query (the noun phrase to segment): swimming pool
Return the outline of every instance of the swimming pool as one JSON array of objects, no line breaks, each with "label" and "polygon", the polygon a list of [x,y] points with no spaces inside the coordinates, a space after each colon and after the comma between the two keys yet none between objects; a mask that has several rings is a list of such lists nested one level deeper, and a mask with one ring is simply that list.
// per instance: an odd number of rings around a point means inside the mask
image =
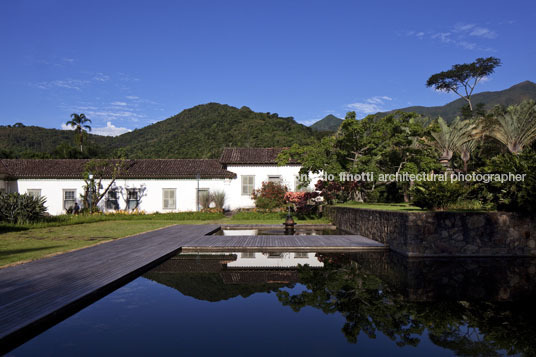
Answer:
[{"label": "swimming pool", "polygon": [[305,252],[260,252],[213,252],[202,254],[179,254],[52,327],[9,353],[14,356],[35,355],[179,355],[340,355],[344,354],[448,356],[456,354],[532,353],[535,349],[534,337],[536,330],[533,302],[535,297],[536,259],[407,259],[391,252],[369,252],[344,254]]}]

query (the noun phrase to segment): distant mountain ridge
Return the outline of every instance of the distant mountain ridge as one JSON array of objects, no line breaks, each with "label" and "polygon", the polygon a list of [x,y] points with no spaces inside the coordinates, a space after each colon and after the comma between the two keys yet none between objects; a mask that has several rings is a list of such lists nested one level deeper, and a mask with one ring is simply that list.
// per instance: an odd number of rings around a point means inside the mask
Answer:
[{"label": "distant mountain ridge", "polygon": [[[479,103],[483,103],[486,110],[490,109],[494,106],[499,104],[507,106],[517,104],[526,99],[531,99],[536,100],[536,83],[527,80],[519,83],[507,89],[499,91],[492,91],[480,92],[473,95],[471,99],[474,108]],[[377,113],[385,115],[396,111],[415,112],[433,118],[440,116],[448,122],[460,115],[460,109],[467,103],[464,99],[460,98],[441,106],[434,106],[430,107],[420,106],[412,106],[381,113]]]},{"label": "distant mountain ridge", "polygon": [[316,122],[309,127],[317,131],[319,131],[336,132],[343,120],[331,114],[329,114],[322,119]]},{"label": "distant mountain ridge", "polygon": [[[218,158],[224,147],[234,146],[241,147],[284,147],[296,144],[311,144],[323,135],[295,121],[292,117],[281,117],[276,113],[257,113],[246,107],[239,108],[217,103],[208,103],[187,109],[172,117],[116,137],[89,135],[89,141],[98,148],[97,153],[102,156],[115,156],[120,150],[130,158]],[[33,127],[22,127],[0,126],[0,157],[28,157],[28,151],[47,154],[57,157],[62,151],[57,149],[58,144],[73,143],[74,133],[70,131]]]},{"label": "distant mountain ridge", "polygon": [[[331,114],[308,127],[298,123],[291,117],[280,117],[275,113],[257,113],[246,107],[239,108],[217,103],[208,103],[187,109],[169,118],[148,126],[114,137],[88,135],[89,151],[85,157],[107,157],[116,156],[121,152],[131,158],[218,158],[224,147],[284,147],[296,144],[304,145],[313,143],[322,137],[336,131],[343,120]],[[78,152],[74,144],[74,135],[72,131],[18,125],[0,126],[0,157],[9,158],[37,158],[41,157],[68,158],[84,158],[84,156],[72,156]],[[472,98],[473,104],[483,103],[487,110],[497,104],[508,105],[520,103],[524,99],[536,99],[536,84],[530,81],[525,81],[501,91],[476,93]],[[460,109],[466,102],[462,99],[458,99],[443,106],[428,107],[416,106],[396,109],[407,112],[415,112],[434,118],[441,116],[448,122],[460,114]],[[392,110],[378,115],[386,115],[397,110]]]}]

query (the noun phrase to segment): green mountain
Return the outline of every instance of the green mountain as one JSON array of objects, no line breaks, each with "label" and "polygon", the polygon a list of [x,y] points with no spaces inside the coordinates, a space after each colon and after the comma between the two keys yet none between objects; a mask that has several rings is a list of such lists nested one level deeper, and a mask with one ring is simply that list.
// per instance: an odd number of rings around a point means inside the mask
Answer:
[{"label": "green mountain", "polygon": [[[88,153],[92,156],[111,156],[120,149],[131,158],[217,158],[224,147],[234,146],[249,147],[283,147],[295,144],[311,144],[323,135],[295,121],[292,117],[280,117],[275,113],[257,113],[246,107],[239,108],[215,103],[208,103],[185,110],[170,118],[116,137],[89,135],[89,139],[93,152]],[[36,127],[22,127],[0,126],[0,157],[40,157],[36,153],[48,155],[52,157],[71,157],[75,153],[66,151],[65,146],[73,143],[73,133],[69,131]]]},{"label": "green mountain", "polygon": [[[49,129],[36,126],[25,126],[18,123],[14,125],[0,126],[0,157],[40,157],[40,154],[54,154],[55,151],[64,149],[74,144],[74,139],[73,132],[69,130]],[[91,154],[95,154],[95,149],[102,151],[114,140],[110,137],[88,134],[88,141],[93,149]]]},{"label": "green mountain", "polygon": [[295,144],[305,144],[314,142],[319,136],[315,131],[294,121],[293,117],[280,117],[276,114],[254,112],[247,107],[237,108],[216,103],[210,103],[189,108],[172,117],[140,129],[116,137],[113,143],[113,148],[123,148],[129,157],[144,158],[218,158],[223,148],[231,146],[250,147],[283,147]]},{"label": "green mountain", "polygon": [[343,121],[343,119],[341,119],[331,114],[329,114],[322,119],[316,122],[309,127],[317,131],[332,132],[333,132],[337,131],[340,125]]},{"label": "green mountain", "polygon": [[[484,104],[484,108],[487,110],[498,104],[507,106],[517,104],[526,99],[532,99],[536,100],[536,83],[529,81],[524,81],[513,86],[505,90],[499,91],[495,91],[481,92],[473,95],[471,100],[474,108],[479,103]],[[388,114],[399,110],[406,112],[415,112],[433,118],[440,116],[449,122],[457,116],[460,116],[460,110],[466,103],[465,99],[460,98],[445,105],[429,107],[421,106],[414,106],[393,110],[382,114]]]}]

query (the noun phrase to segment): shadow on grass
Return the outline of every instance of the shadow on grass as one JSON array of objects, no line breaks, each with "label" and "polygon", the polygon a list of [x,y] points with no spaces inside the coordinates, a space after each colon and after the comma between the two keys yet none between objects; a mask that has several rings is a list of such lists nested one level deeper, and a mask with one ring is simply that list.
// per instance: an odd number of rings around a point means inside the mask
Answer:
[{"label": "shadow on grass", "polygon": [[21,254],[38,251],[58,248],[63,246],[59,245],[53,245],[55,246],[38,247],[34,248],[30,248],[5,250],[1,250],[0,253],[0,258],[5,258],[14,255]]},{"label": "shadow on grass", "polygon": [[17,232],[29,230],[29,228],[24,226],[8,225],[1,225],[0,223],[0,234],[5,233],[13,232]]}]

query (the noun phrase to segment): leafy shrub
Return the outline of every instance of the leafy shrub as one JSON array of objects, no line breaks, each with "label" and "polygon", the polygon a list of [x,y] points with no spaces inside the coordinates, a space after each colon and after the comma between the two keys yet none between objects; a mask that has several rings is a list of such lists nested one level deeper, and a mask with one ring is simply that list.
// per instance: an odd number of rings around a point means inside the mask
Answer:
[{"label": "leafy shrub", "polygon": [[23,224],[35,222],[42,218],[45,214],[47,210],[45,206],[46,199],[43,197],[37,197],[25,194],[13,193],[0,193],[0,221],[5,221],[11,223]]},{"label": "leafy shrub", "polygon": [[448,180],[446,181],[423,181],[415,185],[413,196],[413,204],[418,207],[425,209],[442,210],[446,209],[457,202],[461,199],[463,200],[467,191],[461,183]]},{"label": "leafy shrub", "polygon": [[252,197],[255,201],[256,208],[266,209],[270,210],[282,207],[285,205],[285,194],[287,190],[286,186],[280,184],[275,182],[263,182],[261,188],[253,191]]},{"label": "leafy shrub", "polygon": [[525,150],[520,154],[516,155],[509,153],[499,155],[489,160],[481,172],[487,174],[503,174],[508,173],[526,175],[523,181],[506,181],[504,182],[494,181],[487,183],[479,183],[477,187],[479,196],[484,202],[492,204],[500,210],[511,211],[525,213],[532,213],[536,211],[536,153],[531,150]]}]

